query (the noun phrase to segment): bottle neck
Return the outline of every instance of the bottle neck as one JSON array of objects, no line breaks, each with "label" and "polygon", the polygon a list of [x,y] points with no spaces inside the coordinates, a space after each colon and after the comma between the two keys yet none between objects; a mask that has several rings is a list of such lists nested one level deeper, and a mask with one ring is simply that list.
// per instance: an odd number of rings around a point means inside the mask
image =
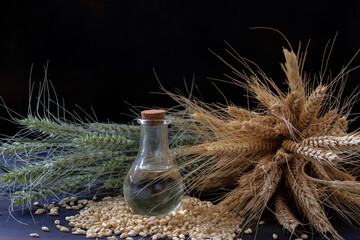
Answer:
[{"label": "bottle neck", "polygon": [[139,148],[138,159],[140,160],[139,167],[146,168],[159,169],[163,169],[172,166],[172,162],[169,151],[168,146],[168,135],[167,128],[168,130],[167,124],[152,125],[142,124],[141,127],[140,145]]}]

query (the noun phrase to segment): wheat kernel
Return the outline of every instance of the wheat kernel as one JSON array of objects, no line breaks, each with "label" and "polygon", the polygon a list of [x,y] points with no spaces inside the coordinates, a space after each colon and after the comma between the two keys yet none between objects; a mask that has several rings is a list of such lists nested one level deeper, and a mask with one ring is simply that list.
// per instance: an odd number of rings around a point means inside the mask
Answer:
[{"label": "wheat kernel", "polygon": [[31,232],[30,237],[38,238],[39,236],[39,234],[37,233],[32,233]]},{"label": "wheat kernel", "polygon": [[126,240],[133,240],[133,238],[131,237],[127,237]]},{"label": "wheat kernel", "polygon": [[106,238],[109,240],[118,240],[115,236],[111,236]]},{"label": "wheat kernel", "polygon": [[83,199],[77,201],[78,203],[79,204],[86,205],[88,201],[89,200]]},{"label": "wheat kernel", "polygon": [[262,225],[266,222],[263,221],[260,221],[259,224]]},{"label": "wheat kernel", "polygon": [[70,230],[68,228],[64,227],[63,227],[59,229],[60,231],[65,232],[70,232]]},{"label": "wheat kernel", "polygon": [[303,239],[308,239],[308,235],[306,234],[302,234],[301,237]]},{"label": "wheat kernel", "polygon": [[245,230],[244,233],[247,234],[252,234],[252,230],[253,229],[249,228]]},{"label": "wheat kernel", "polygon": [[59,225],[56,225],[56,226],[59,230],[64,226]]},{"label": "wheat kernel", "polygon": [[49,232],[50,231],[48,227],[44,226],[41,228],[41,229],[46,232]]},{"label": "wheat kernel", "polygon": [[273,239],[278,239],[278,235],[274,233],[273,236],[272,234]]},{"label": "wheat kernel", "polygon": [[36,201],[36,203],[35,201],[33,205],[39,207],[40,206],[39,202]]},{"label": "wheat kernel", "polygon": [[97,236],[93,233],[87,233],[86,238],[94,238]]},{"label": "wheat kernel", "polygon": [[148,235],[146,233],[142,232],[141,232],[138,234],[142,237],[146,237]]},{"label": "wheat kernel", "polygon": [[123,233],[120,235],[120,239],[121,237],[123,239],[128,237],[128,234],[127,233]]},{"label": "wheat kernel", "polygon": [[66,203],[71,201],[72,200],[68,197],[67,197],[63,199],[59,202],[63,202]]},{"label": "wheat kernel", "polygon": [[53,212],[58,212],[58,208],[53,207],[53,208],[50,209],[50,213]]},{"label": "wheat kernel", "polygon": [[[51,205],[47,205],[46,207],[49,211],[50,210],[56,206],[53,204],[49,204]],[[44,206],[45,206],[45,205],[44,204]]]},{"label": "wheat kernel", "polygon": [[58,224],[59,226],[60,222],[59,220],[55,220],[54,222],[57,226]]},{"label": "wheat kernel", "polygon": [[73,235],[75,232],[75,234],[80,235],[86,235],[87,232],[85,230],[81,229],[77,229],[74,233],[73,231]]},{"label": "wheat kernel", "polygon": [[58,216],[60,214],[57,212],[51,212],[47,215],[54,216]]},{"label": "wheat kernel", "polygon": [[37,209],[35,212],[36,215],[39,215],[43,214],[46,210],[42,208],[41,209]]}]

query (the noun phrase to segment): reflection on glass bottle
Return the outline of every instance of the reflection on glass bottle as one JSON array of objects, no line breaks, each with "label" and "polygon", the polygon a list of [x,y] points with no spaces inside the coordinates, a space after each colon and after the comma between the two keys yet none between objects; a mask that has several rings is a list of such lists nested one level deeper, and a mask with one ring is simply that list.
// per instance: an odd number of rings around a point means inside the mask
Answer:
[{"label": "reflection on glass bottle", "polygon": [[127,203],[133,213],[138,214],[152,216],[168,214],[175,211],[179,207],[183,194],[183,183],[181,175],[171,158],[167,142],[167,126],[171,121],[165,117],[165,110],[148,110],[142,112],[142,119],[137,120],[141,125],[141,135],[139,152],[136,160],[126,176],[124,183],[124,196]]}]

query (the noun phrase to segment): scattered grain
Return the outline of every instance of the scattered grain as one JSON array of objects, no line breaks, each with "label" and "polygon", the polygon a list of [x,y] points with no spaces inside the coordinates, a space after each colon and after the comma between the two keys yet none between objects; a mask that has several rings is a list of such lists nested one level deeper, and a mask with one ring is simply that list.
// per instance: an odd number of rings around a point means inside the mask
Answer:
[{"label": "scattered grain", "polygon": [[306,234],[302,234],[301,237],[303,239],[308,239],[308,235]]},{"label": "scattered grain", "polygon": [[60,231],[65,232],[70,232],[69,228],[63,227],[59,229]]},{"label": "scattered grain", "polygon": [[57,226],[58,224],[59,226],[60,222],[59,220],[55,220],[54,222]]},{"label": "scattered grain", "polygon": [[260,221],[259,224],[262,225],[266,222],[263,221]]},{"label": "scattered grain", "polygon": [[[49,210],[53,209],[55,206],[54,204],[49,204],[51,205],[47,205],[46,208]],[[45,208],[45,205],[44,206]]]},{"label": "scattered grain", "polygon": [[273,239],[278,239],[278,235],[274,233],[273,236],[272,234]]},{"label": "scattered grain", "polygon": [[36,203],[35,201],[33,205],[37,207],[41,206],[40,205],[39,202],[36,201]]},{"label": "scattered grain", "polygon": [[249,228],[245,230],[244,233],[247,234],[252,234],[253,232],[251,228]]},{"label": "scattered grain", "polygon": [[38,238],[39,236],[39,234],[37,233],[32,233],[31,232],[30,237]]},{"label": "scattered grain", "polygon": [[50,231],[48,227],[44,226],[41,228],[44,232],[49,232]]},{"label": "scattered grain", "polygon": [[39,215],[43,214],[46,210],[42,208],[41,209],[37,209],[35,212],[36,215]]},{"label": "scattered grain", "polygon": [[59,230],[65,226],[60,225],[56,225],[56,226]]}]

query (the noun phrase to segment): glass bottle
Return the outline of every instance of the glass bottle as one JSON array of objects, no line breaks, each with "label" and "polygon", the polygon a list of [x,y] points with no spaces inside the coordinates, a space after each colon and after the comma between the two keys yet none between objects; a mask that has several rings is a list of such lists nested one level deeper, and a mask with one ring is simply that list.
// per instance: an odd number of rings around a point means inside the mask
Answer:
[{"label": "glass bottle", "polygon": [[179,207],[183,194],[183,181],[179,171],[172,160],[168,146],[167,139],[167,129],[170,119],[165,117],[165,110],[147,110],[141,112],[142,119],[137,119],[141,126],[140,144],[138,154],[135,161],[127,174],[125,178],[123,189],[125,199],[132,212],[136,214],[152,216],[168,214],[175,211]]}]

